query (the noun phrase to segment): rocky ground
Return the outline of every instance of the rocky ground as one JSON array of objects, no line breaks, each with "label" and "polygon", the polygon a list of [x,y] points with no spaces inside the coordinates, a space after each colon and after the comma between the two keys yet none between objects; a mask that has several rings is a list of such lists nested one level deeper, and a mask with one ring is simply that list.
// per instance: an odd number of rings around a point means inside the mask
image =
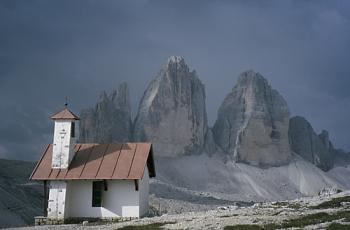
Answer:
[{"label": "rocky ground", "polygon": [[[221,206],[211,210],[195,212],[186,212],[171,215],[165,214],[161,216],[151,217],[120,223],[113,223],[101,225],[94,223],[72,225],[50,226],[40,226],[34,228],[36,229],[118,229],[213,229],[350,229],[350,191],[336,193],[336,191],[327,191],[320,196],[304,198],[288,201],[281,201],[258,203],[248,206],[235,205]],[[20,228],[23,229],[34,229],[33,227]]]}]

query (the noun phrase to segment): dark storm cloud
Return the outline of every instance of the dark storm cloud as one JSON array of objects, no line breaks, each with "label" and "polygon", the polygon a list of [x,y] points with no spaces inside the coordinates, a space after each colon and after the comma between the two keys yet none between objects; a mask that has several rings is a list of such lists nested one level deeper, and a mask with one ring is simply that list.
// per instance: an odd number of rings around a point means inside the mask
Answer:
[{"label": "dark storm cloud", "polygon": [[350,150],[348,139],[350,108],[349,76],[350,44],[350,1],[174,1],[52,1],[0,0],[0,110],[1,114],[0,131],[0,157],[28,159],[37,159],[44,144],[51,141],[52,124],[48,116],[63,106],[65,96],[69,97],[71,107],[75,111],[94,104],[101,90],[113,90],[119,82],[127,81],[130,86],[134,111],[149,81],[155,76],[163,62],[171,55],[183,55],[191,68],[195,68],[206,87],[208,115],[211,125],[215,119],[217,109],[225,96],[232,88],[239,73],[247,69],[253,69],[263,74],[286,99],[293,114],[304,115],[318,131],[328,129],[336,145]]}]

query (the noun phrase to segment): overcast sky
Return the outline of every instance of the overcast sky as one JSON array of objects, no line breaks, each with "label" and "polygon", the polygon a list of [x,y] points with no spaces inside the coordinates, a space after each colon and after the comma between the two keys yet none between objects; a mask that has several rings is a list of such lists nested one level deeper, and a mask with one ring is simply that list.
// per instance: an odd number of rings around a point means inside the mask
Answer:
[{"label": "overcast sky", "polygon": [[0,158],[37,160],[46,144],[52,142],[53,124],[47,117],[63,107],[65,96],[69,96],[70,108],[76,112],[95,104],[102,90],[110,91],[123,81],[129,82],[134,112],[147,85],[170,55],[183,55],[191,69],[195,69],[206,87],[208,116],[210,126],[214,123],[218,108],[226,95],[233,87],[239,74],[248,69],[253,69],[267,78],[273,87],[281,93],[289,104],[292,115],[302,115],[310,121],[316,131],[327,130],[336,146],[349,151],[350,109],[350,1],[324,1],[320,0],[308,1],[202,1],[176,1],[158,0],[121,1],[23,0],[0,0]]}]

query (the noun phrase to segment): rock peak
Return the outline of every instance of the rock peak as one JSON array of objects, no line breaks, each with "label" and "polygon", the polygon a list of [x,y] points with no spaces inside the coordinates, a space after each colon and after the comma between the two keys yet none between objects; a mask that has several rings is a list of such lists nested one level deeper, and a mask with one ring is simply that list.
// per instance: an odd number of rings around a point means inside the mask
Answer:
[{"label": "rock peak", "polygon": [[241,73],[238,78],[238,85],[248,85],[252,84],[261,83],[265,85],[268,85],[268,81],[258,72],[256,72],[253,70],[248,70]]},{"label": "rock peak", "polygon": [[201,152],[204,147],[207,130],[207,117],[205,107],[205,93],[204,86],[194,71],[190,71],[183,58],[184,57],[172,56],[162,68],[154,80],[150,83],[141,100],[134,126],[134,137],[136,141],[152,141],[154,149],[155,156],[165,156],[169,157]]},{"label": "rock peak", "polygon": [[244,71],[239,75],[244,76],[254,76],[260,73],[257,72],[253,70],[255,69],[249,69],[245,71]]},{"label": "rock peak", "polygon": [[177,63],[184,62],[184,57],[182,56],[170,56],[167,61],[168,64],[172,62],[173,63]]},{"label": "rock peak", "polygon": [[218,116],[213,128],[214,138],[216,142],[221,148],[225,152],[232,156],[235,161],[257,165],[278,166],[289,162],[291,155],[288,138],[289,112],[287,104],[281,95],[269,85],[266,79],[260,74],[251,70],[242,73],[238,78],[238,82],[231,92],[227,95],[219,109]]},{"label": "rock peak", "polygon": [[189,68],[185,61],[184,57],[180,56],[170,56],[167,61],[165,65],[164,67],[163,65],[163,70],[168,71],[172,71],[170,72],[177,71],[184,71],[189,72]]},{"label": "rock peak", "polygon": [[117,90],[112,91],[112,94],[107,94],[104,90],[101,94],[99,101],[94,108],[85,109],[81,111],[80,134],[80,142],[94,143],[95,142],[100,143],[123,142],[131,140],[131,110],[127,83],[124,82],[119,85]]},{"label": "rock peak", "polygon": [[333,167],[333,156],[334,150],[331,143],[330,144],[329,135],[327,131],[323,130],[321,134],[317,135],[310,123],[303,117],[299,116],[290,118],[289,129],[289,137],[290,141],[291,149],[306,160],[312,163],[323,170],[326,171]]}]

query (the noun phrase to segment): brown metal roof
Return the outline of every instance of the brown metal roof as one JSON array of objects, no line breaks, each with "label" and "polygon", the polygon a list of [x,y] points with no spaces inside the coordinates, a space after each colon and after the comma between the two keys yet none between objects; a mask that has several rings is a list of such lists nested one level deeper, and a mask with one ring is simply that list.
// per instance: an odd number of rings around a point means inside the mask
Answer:
[{"label": "brown metal roof", "polygon": [[79,117],[77,116],[67,108],[64,108],[62,111],[58,112],[51,116],[51,119],[70,119],[79,120]]},{"label": "brown metal roof", "polygon": [[41,158],[34,169],[30,179],[35,180],[63,180],[86,179],[142,179],[147,164],[150,177],[155,177],[155,171],[153,159],[152,146],[150,143],[125,143],[121,144],[117,143],[118,144],[75,144],[75,154],[68,169],[51,169],[52,157],[52,144],[48,145]]}]

